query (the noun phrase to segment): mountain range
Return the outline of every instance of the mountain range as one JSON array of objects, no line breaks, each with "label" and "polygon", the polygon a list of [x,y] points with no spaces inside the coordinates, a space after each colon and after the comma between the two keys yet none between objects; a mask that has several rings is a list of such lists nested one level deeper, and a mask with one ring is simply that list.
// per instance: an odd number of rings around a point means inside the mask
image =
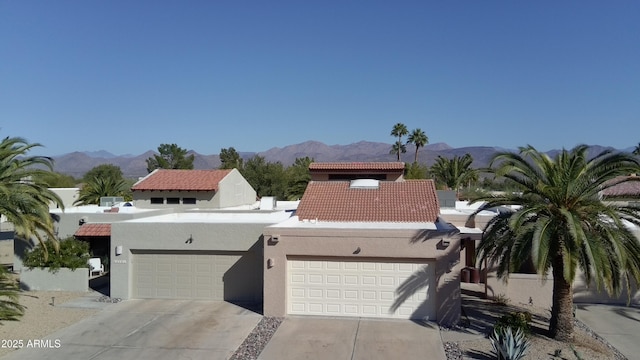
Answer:
[{"label": "mountain range", "polygon": [[[362,141],[346,145],[329,145],[316,141],[307,141],[302,143],[286,146],[281,148],[275,147],[263,152],[238,152],[245,160],[256,155],[264,157],[267,162],[280,162],[286,166],[292,165],[296,158],[309,157],[321,162],[355,162],[378,161],[396,161],[396,155],[390,154],[391,144],[386,143]],[[120,167],[125,177],[134,178],[145,176],[147,172],[146,160],[158,153],[151,150],[139,155],[125,155],[117,156],[105,150],[89,152],[74,152],[52,157],[54,161],[54,171],[80,178],[89,170],[96,166],[103,164],[112,164]],[[474,157],[473,167],[477,168],[487,166],[491,158],[496,152],[508,150],[503,148],[482,146],[454,148],[444,143],[436,143],[427,145],[419,151],[418,162],[430,166],[439,155],[448,158],[455,156],[462,156],[467,153]],[[194,169],[211,169],[218,168],[221,164],[219,154],[207,155],[193,151],[188,152],[195,155]],[[401,160],[408,163],[413,162],[415,149],[412,145],[407,145],[407,153],[401,155]],[[614,148],[592,145],[588,151],[594,155],[604,150]],[[558,153],[558,149],[547,152],[551,155]],[[630,151],[628,148],[622,151]]]}]

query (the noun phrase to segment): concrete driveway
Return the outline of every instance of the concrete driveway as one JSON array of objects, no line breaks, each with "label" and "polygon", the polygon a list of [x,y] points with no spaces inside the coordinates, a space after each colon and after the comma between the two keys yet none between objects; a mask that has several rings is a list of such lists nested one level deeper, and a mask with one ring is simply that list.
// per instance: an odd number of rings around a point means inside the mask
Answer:
[{"label": "concrete driveway", "polygon": [[337,360],[346,359],[350,360],[363,359],[424,359],[445,360],[446,358],[438,326],[433,323],[419,324],[411,321],[343,318],[290,317],[285,319],[259,357],[260,360],[305,359],[328,359]]},{"label": "concrete driveway", "polygon": [[[97,314],[47,337],[52,341],[46,349],[25,348],[8,354],[2,360],[61,359],[121,360],[128,359],[144,360],[149,359],[228,359],[261,319],[262,315],[256,313],[226,302],[175,300],[131,300],[110,305]],[[60,347],[55,348],[56,339]]]},{"label": "concrete driveway", "polygon": [[576,317],[599,335],[604,338],[624,355],[629,359],[636,359],[640,351],[640,343],[638,340],[640,337],[640,308],[611,305],[597,304],[577,304]]}]

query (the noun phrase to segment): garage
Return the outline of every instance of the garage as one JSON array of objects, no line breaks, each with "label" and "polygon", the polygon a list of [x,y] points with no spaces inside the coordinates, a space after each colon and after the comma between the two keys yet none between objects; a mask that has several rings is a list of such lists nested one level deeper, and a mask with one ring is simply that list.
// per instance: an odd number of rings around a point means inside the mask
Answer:
[{"label": "garage", "polygon": [[133,298],[183,299],[226,300],[229,296],[229,284],[225,287],[225,278],[229,279],[234,267],[242,257],[243,253],[221,253],[200,251],[196,252],[138,252],[132,251],[133,286]]},{"label": "garage", "polygon": [[[433,262],[400,262],[396,259],[387,261],[374,259],[365,261],[358,259],[300,259],[287,260],[288,295],[287,310],[289,315],[310,315],[412,319],[436,320],[436,289],[435,266]],[[397,308],[395,312],[389,312],[398,296],[406,297]],[[401,289],[401,284],[410,285]]]}]

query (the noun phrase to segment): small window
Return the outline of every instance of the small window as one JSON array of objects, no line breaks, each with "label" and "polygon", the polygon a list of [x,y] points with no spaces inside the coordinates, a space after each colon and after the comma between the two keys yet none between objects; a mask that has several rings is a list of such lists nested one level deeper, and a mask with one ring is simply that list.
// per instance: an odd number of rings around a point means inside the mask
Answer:
[{"label": "small window", "polygon": [[168,199],[167,197],[167,204],[178,204],[180,203],[180,199],[178,198],[173,197],[169,197]]},{"label": "small window", "polygon": [[162,204],[164,203],[164,199],[160,197],[153,197],[150,199],[150,203],[153,204]]},{"label": "small window", "polygon": [[196,198],[183,198],[183,204],[196,204]]}]

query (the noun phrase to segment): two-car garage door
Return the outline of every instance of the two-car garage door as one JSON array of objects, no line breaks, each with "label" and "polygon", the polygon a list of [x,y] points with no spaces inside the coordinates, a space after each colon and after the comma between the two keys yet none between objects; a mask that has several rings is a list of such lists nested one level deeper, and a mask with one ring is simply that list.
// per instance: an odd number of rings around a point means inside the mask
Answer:
[{"label": "two-car garage door", "polygon": [[288,264],[288,314],[300,315],[345,316],[436,320],[436,301],[435,266],[433,262],[429,263],[379,261],[365,261],[353,259],[325,260],[319,259],[289,259]]},{"label": "two-car garage door", "polygon": [[132,262],[133,272],[133,298],[193,299],[224,300],[225,292],[225,285],[224,281],[225,275],[241,258],[241,254],[189,253],[168,253],[157,252],[153,253],[134,253]]}]

